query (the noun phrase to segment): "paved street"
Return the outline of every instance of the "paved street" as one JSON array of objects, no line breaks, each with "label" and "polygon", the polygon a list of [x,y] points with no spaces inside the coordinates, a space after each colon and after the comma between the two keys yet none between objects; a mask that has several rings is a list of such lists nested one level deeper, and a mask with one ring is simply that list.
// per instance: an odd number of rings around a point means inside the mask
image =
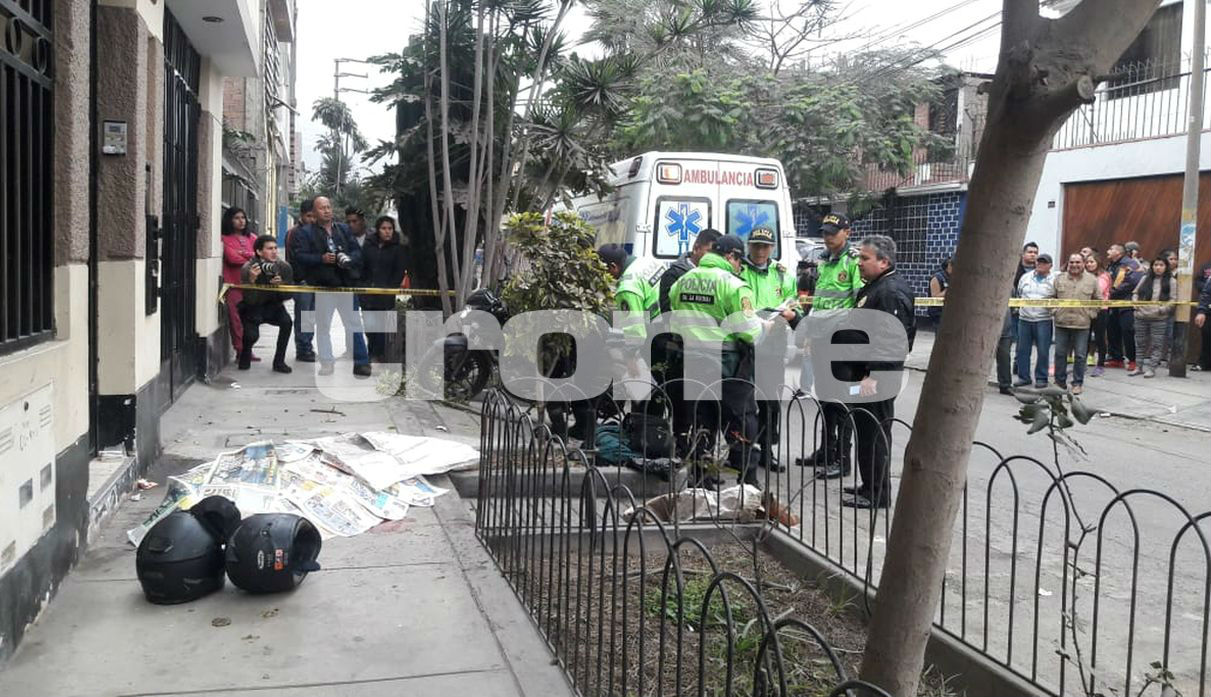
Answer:
[{"label": "paved street", "polygon": [[[162,499],[162,487],[122,506],[39,620],[0,677],[0,694],[28,697],[148,695],[283,695],[287,697],[471,694],[487,697],[543,697],[572,694],[514,595],[475,538],[471,509],[452,490],[432,509],[412,508],[404,521],[383,525],[358,537],[326,540],[319,558],[322,568],[292,593],[252,597],[228,585],[223,591],[183,606],[156,606],[145,602],[135,575],[134,550],[125,540],[125,531],[143,520]],[[253,440],[319,436],[354,430],[382,430],[455,439],[478,445],[478,419],[466,412],[396,399],[379,403],[333,403],[316,394],[314,377],[302,369],[287,377],[270,372],[268,361],[245,373],[230,369],[209,385],[194,385],[163,418],[165,454],[149,478],[156,481]],[[450,487],[445,477],[433,477],[434,485]]]}]

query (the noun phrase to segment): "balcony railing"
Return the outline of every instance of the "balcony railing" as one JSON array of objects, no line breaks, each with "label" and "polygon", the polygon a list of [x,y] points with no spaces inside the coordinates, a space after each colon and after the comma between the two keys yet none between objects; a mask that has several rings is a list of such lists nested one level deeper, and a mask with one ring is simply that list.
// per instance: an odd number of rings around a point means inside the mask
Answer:
[{"label": "balcony railing", "polygon": [[[1191,78],[1188,61],[1145,61],[1119,70],[1112,79],[1102,82],[1097,89],[1094,102],[1079,108],[1058,131],[1053,141],[1053,149],[1059,150],[1181,135],[1187,131]],[[1205,93],[1207,70],[1202,75]],[[1205,109],[1202,128],[1207,128]]]}]

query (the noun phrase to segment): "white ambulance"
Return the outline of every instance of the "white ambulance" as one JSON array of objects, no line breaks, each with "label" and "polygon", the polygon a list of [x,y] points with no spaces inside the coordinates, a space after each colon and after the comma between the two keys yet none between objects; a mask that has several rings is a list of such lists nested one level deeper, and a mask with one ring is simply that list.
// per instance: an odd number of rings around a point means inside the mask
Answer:
[{"label": "white ambulance", "polygon": [[637,257],[652,257],[668,262],[689,251],[698,233],[708,227],[746,239],[754,227],[770,227],[775,233],[779,245],[772,256],[793,270],[798,260],[790,195],[781,163],[774,159],[711,153],[650,152],[613,164],[611,181],[614,191],[602,198],[592,194],[572,200],[574,211],[597,230],[597,244],[619,243]]}]

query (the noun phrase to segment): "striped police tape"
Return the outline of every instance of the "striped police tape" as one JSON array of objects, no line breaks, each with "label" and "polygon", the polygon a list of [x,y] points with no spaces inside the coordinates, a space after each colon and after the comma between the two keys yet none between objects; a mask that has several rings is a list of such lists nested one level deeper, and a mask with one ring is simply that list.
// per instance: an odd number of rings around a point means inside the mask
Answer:
[{"label": "striped police tape", "polygon": [[[229,290],[253,290],[267,292],[296,293],[352,294],[398,296],[440,297],[444,291],[429,289],[413,289],[358,287],[321,287],[300,285],[223,284],[218,298],[221,302]],[[1006,305],[1011,308],[1035,307],[1043,308],[1128,308],[1147,306],[1197,306],[1197,302],[1161,301],[1104,300],[1034,299],[1010,298]],[[944,307],[944,298],[917,298],[914,303],[918,307]],[[803,304],[811,304],[811,296],[800,299]],[[454,296],[455,291],[445,291],[445,295]]]}]

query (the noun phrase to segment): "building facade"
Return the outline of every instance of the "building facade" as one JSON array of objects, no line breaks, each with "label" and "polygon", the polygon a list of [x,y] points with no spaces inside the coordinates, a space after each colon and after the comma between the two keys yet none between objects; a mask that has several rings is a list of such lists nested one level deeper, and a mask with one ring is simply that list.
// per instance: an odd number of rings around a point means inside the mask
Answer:
[{"label": "building facade", "polygon": [[265,69],[260,18],[280,5],[294,6],[283,0],[0,0],[0,26],[6,39],[0,46],[0,662],[9,656],[80,555],[97,523],[160,454],[159,417],[194,380],[215,374],[230,357],[230,343],[216,299],[220,287],[223,166],[223,89],[226,78],[260,76]]},{"label": "building facade", "polygon": [[[1088,246],[1103,250],[1115,242],[1138,241],[1147,257],[1178,245],[1193,45],[1193,4],[1177,0],[1163,0],[1145,29],[1121,57],[1110,78],[1099,86],[1095,101],[1078,109],[1056,133],[1040,180],[1026,236],[1054,257]],[[986,103],[977,86],[992,76],[964,74],[943,89],[941,104],[918,110],[917,122],[954,143],[941,156],[923,149],[914,154],[915,165],[909,175],[869,170],[861,188],[881,201],[870,213],[854,216],[856,232],[878,231],[891,235],[900,245],[910,283],[919,295],[926,295],[928,281],[941,261],[957,249],[968,184],[982,134]],[[1205,104],[1201,136],[1201,176],[1195,268],[1211,259],[1211,126]],[[807,199],[800,202],[801,234],[813,234],[813,217],[823,210],[845,210],[845,200]],[[1076,3],[1066,0],[1054,6],[1063,12]],[[1206,81],[1207,70],[1196,78]]]}]

